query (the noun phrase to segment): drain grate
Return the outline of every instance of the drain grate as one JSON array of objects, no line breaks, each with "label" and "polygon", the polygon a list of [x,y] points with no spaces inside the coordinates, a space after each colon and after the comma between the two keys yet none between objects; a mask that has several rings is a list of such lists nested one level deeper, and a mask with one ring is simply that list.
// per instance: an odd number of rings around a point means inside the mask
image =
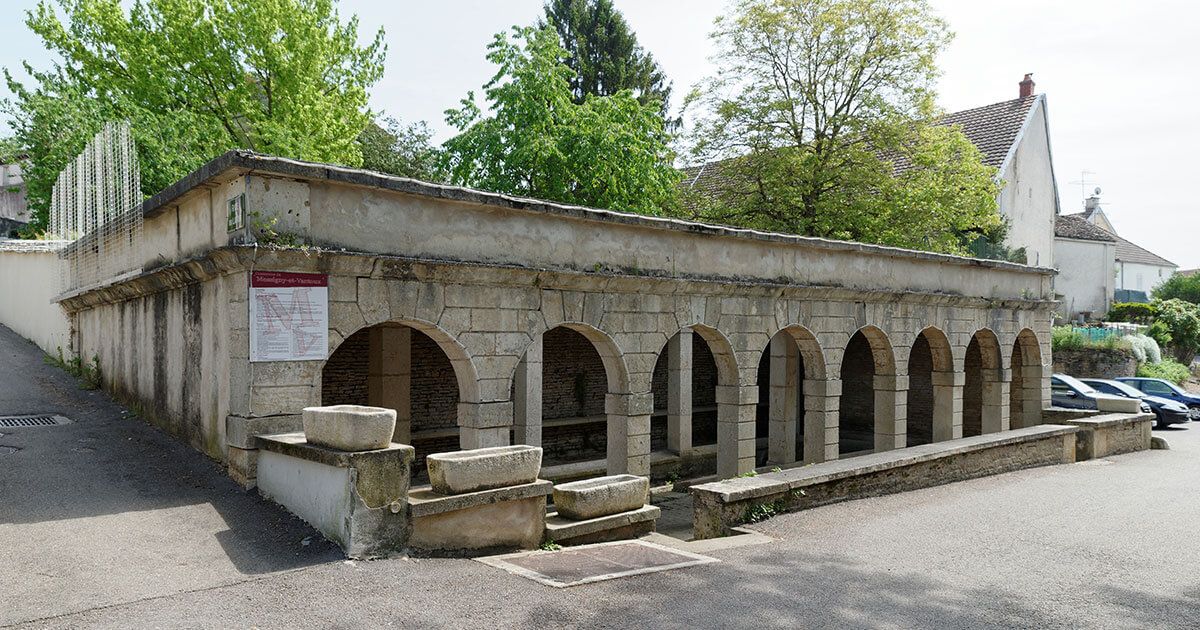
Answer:
[{"label": "drain grate", "polygon": [[716,559],[639,540],[632,540],[579,546],[551,552],[524,552],[478,559],[479,561],[550,586],[561,588],[630,576],[717,562]]},{"label": "drain grate", "polygon": [[40,415],[10,416],[0,417],[0,428],[16,428],[57,426],[70,423],[69,419],[60,415],[42,414]]}]

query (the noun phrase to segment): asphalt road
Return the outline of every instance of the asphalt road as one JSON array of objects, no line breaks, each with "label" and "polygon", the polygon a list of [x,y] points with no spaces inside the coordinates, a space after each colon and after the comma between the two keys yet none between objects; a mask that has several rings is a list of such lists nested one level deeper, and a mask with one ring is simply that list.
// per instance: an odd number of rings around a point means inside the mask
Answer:
[{"label": "asphalt road", "polygon": [[714,552],[718,564],[556,590],[469,560],[437,559],[347,562],[302,523],[228,482],[214,463],[136,419],[128,418],[102,394],[79,391],[70,378],[41,363],[37,350],[0,327],[0,416],[30,411],[66,413],[76,424],[52,429],[1,430],[0,444],[23,449],[0,457],[0,622],[35,627],[424,627],[883,628],[1200,628],[1200,547],[1195,541],[1200,531],[1200,427],[1161,431],[1173,448],[1114,457],[1109,460],[1036,469],[785,515],[755,526],[775,542]]}]

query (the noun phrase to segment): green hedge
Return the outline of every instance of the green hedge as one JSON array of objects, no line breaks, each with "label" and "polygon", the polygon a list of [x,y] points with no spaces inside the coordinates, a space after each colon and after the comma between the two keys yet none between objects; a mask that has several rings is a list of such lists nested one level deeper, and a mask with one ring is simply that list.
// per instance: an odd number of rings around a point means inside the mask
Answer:
[{"label": "green hedge", "polygon": [[1160,363],[1156,364],[1146,363],[1139,365],[1136,375],[1140,377],[1155,378],[1159,378],[1173,382],[1180,385],[1190,377],[1190,371],[1188,367],[1176,361],[1169,359],[1165,359]]}]

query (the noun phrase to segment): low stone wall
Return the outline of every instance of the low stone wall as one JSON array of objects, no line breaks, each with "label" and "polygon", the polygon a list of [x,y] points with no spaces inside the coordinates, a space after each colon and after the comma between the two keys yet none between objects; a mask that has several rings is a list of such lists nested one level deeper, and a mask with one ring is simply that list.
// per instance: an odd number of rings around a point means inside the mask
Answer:
[{"label": "low stone wall", "polygon": [[1103,378],[1107,379],[1134,376],[1136,372],[1137,362],[1130,352],[1119,350],[1095,349],[1085,350],[1057,350],[1053,352],[1053,372],[1066,374],[1080,378]]},{"label": "low stone wall", "polygon": [[1151,427],[1156,418],[1153,414],[1107,414],[1060,420],[1064,424],[1080,427],[1076,437],[1076,460],[1080,461],[1150,449]]},{"label": "low stone wall", "polygon": [[790,512],[848,500],[895,493],[1027,468],[1075,461],[1077,426],[1043,425],[999,433],[948,441],[834,461],[748,477],[731,479],[692,487],[694,507],[694,535],[698,540],[729,535],[733,527],[784,512]]}]

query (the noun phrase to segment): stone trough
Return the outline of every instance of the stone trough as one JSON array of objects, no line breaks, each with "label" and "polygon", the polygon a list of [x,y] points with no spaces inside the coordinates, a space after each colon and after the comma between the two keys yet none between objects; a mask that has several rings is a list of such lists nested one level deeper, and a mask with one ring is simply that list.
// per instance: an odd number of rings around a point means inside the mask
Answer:
[{"label": "stone trough", "polygon": [[338,450],[353,452],[387,448],[391,442],[397,418],[396,410],[356,405],[337,405],[333,406],[303,408],[302,414],[303,430],[308,443]]},{"label": "stone trough", "polygon": [[553,495],[555,511],[546,516],[546,540],[557,544],[572,545],[620,540],[634,538],[654,531],[656,522],[661,512],[658,507],[646,505],[649,489],[649,478],[624,474],[566,483],[554,487]]},{"label": "stone trough", "polygon": [[542,448],[525,445],[514,445],[453,452],[431,454],[426,459],[431,486],[436,493],[447,495],[452,495],[533,483],[537,478],[541,468]]}]

